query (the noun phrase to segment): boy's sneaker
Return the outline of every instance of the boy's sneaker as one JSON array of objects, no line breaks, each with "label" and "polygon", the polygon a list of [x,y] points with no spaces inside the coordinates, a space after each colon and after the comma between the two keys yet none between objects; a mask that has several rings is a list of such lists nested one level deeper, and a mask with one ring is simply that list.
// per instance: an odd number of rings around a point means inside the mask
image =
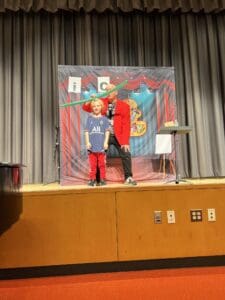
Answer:
[{"label": "boy's sneaker", "polygon": [[137,184],[137,183],[132,177],[128,177],[125,181],[124,184],[127,185],[136,186]]},{"label": "boy's sneaker", "polygon": [[88,186],[95,186],[96,185],[96,181],[94,180],[89,180],[88,182]]},{"label": "boy's sneaker", "polygon": [[102,181],[101,179],[99,185],[101,186],[105,186],[106,185],[106,181],[102,179]]}]

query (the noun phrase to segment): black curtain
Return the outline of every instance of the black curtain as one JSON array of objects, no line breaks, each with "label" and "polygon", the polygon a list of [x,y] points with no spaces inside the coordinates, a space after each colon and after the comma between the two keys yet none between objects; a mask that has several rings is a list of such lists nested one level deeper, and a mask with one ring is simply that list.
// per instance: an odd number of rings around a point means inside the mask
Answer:
[{"label": "black curtain", "polygon": [[148,12],[160,12],[160,13],[168,11],[173,12],[194,12],[217,13],[223,11],[225,8],[225,0],[5,0],[0,2],[0,12],[10,10],[14,11],[23,10],[27,12],[33,11],[38,12],[41,10],[43,10],[54,13],[61,9],[69,11],[83,11],[88,13],[92,11],[96,11],[99,13],[105,12],[106,10],[114,12],[130,12],[135,11]]},{"label": "black curtain", "polygon": [[[225,148],[224,127],[225,59],[224,53],[225,45],[225,16],[223,12],[217,14],[168,12],[164,13],[148,13],[137,10],[129,13],[106,11],[100,14],[94,11],[89,13],[80,11],[66,11],[60,10],[54,14],[44,11],[36,13],[20,11],[16,12],[8,11],[0,14],[0,161],[21,162],[28,166],[25,170],[25,182],[31,183],[56,181],[57,177],[57,169],[55,157],[55,146],[56,132],[55,128],[58,124],[57,64],[83,65],[170,66],[175,66],[178,114],[178,120],[181,125],[193,125],[192,133],[181,138],[179,150],[179,165],[181,175],[185,177],[202,177],[225,176],[225,165],[224,158]],[[139,3],[148,3],[143,0]]]}]

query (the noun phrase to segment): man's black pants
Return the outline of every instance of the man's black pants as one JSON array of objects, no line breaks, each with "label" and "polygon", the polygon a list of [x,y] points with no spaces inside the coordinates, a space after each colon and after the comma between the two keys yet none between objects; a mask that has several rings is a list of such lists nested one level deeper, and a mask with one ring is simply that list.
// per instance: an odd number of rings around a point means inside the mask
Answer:
[{"label": "man's black pants", "polygon": [[118,141],[115,136],[116,135],[110,134],[109,141],[109,146],[112,145],[116,148],[122,161],[122,163],[124,174],[125,179],[126,179],[131,176],[132,176],[132,171],[131,158],[131,154],[129,151],[125,151],[125,150],[121,148],[121,146],[118,142]]}]

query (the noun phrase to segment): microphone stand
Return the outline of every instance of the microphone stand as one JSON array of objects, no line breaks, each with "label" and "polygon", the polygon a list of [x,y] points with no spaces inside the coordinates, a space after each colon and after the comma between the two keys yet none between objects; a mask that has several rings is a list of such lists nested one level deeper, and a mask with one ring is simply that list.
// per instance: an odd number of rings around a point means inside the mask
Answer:
[{"label": "microphone stand", "polygon": [[55,142],[54,153],[53,160],[56,162],[57,172],[58,181],[57,179],[58,184],[60,181],[60,145],[59,140],[60,142],[60,128],[59,126],[55,126],[56,133],[55,136]]}]

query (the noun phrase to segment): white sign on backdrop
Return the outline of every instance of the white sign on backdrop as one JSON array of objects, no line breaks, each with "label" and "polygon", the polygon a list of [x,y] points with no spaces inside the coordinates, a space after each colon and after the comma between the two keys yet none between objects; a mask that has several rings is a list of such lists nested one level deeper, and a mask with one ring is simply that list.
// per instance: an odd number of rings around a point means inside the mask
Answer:
[{"label": "white sign on backdrop", "polygon": [[172,145],[171,138],[171,134],[156,134],[155,154],[168,154],[172,152]]},{"label": "white sign on backdrop", "polygon": [[81,77],[69,77],[68,84],[68,92],[71,93],[79,93],[77,94],[81,93]]},{"label": "white sign on backdrop", "polygon": [[98,77],[98,92],[104,92],[106,87],[110,82],[110,77]]}]

